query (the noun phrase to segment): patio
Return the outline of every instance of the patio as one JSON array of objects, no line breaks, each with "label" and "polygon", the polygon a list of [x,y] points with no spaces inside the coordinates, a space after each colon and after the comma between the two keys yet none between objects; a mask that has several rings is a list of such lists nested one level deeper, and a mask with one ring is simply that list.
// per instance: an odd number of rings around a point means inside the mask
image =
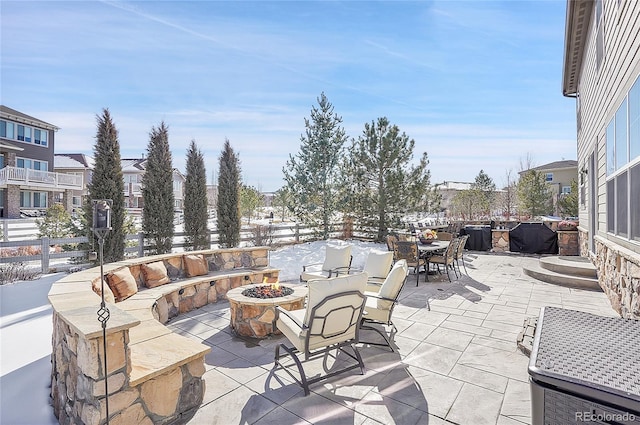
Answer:
[{"label": "patio", "polygon": [[[529,358],[516,349],[516,340],[525,318],[538,315],[540,307],[545,305],[580,310],[606,316],[616,316],[603,293],[556,286],[538,281],[523,274],[522,266],[538,261],[538,257],[471,253],[466,256],[469,275],[449,283],[444,276],[432,276],[426,284],[421,277],[418,288],[410,275],[394,314],[398,332],[395,338],[398,347],[397,354],[379,347],[362,345],[360,350],[366,366],[365,376],[356,372],[340,375],[311,387],[311,395],[304,398],[302,389],[289,381],[283,371],[272,372],[274,347],[285,338],[275,336],[262,340],[234,337],[229,330],[229,302],[218,302],[180,316],[167,325],[177,332],[201,340],[213,348],[206,360],[206,391],[202,405],[188,424],[215,423],[258,424],[278,423],[431,424],[449,423],[470,424],[509,424],[530,423],[531,412],[527,367]],[[367,340],[375,337],[375,332],[363,332],[360,339]],[[311,367],[322,368],[321,361]]]}]

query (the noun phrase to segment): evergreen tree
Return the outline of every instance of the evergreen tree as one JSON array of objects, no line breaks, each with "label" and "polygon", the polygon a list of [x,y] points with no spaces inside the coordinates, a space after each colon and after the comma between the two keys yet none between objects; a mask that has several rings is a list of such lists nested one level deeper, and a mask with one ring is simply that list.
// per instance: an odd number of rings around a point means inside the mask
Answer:
[{"label": "evergreen tree", "polygon": [[578,186],[577,180],[573,179],[571,183],[571,192],[566,194],[561,194],[559,200],[558,199],[560,213],[561,213],[563,217],[577,217],[579,213]]},{"label": "evergreen tree", "polygon": [[496,186],[492,179],[481,169],[479,173],[476,177],[474,183],[471,184],[471,188],[474,200],[474,205],[475,209],[479,214],[477,215],[484,215],[489,219],[491,216],[491,209],[493,205],[495,197]]},{"label": "evergreen tree", "polygon": [[143,208],[142,229],[150,244],[153,254],[171,253],[174,231],[174,213],[175,199],[173,189],[173,173],[172,158],[169,146],[168,135],[168,129],[163,121],[158,127],[152,127],[147,149],[148,155],[145,165],[145,172],[142,179]]},{"label": "evergreen tree", "polygon": [[290,209],[292,200],[293,199],[287,186],[284,186],[276,191],[273,197],[271,205],[276,208],[279,208],[281,212],[281,220],[284,221],[285,219],[287,209]]},{"label": "evergreen tree", "polygon": [[230,248],[237,247],[240,242],[240,231],[241,227],[240,218],[240,175],[241,173],[239,159],[231,146],[229,141],[225,140],[224,148],[219,159],[218,191],[217,214],[217,225],[219,236],[219,245],[223,248]]},{"label": "evergreen tree", "polygon": [[36,223],[39,233],[39,238],[47,237],[50,238],[65,238],[73,236],[73,229],[71,216],[60,203],[55,203],[47,208],[45,217],[42,219],[36,219]]},{"label": "evergreen tree", "polygon": [[345,187],[349,194],[341,197],[345,205],[351,205],[348,212],[356,217],[356,222],[376,228],[376,241],[382,241],[388,233],[388,228],[399,223],[401,217],[408,212],[412,212],[424,206],[425,193],[430,192],[430,173],[427,169],[428,161],[427,154],[424,152],[417,165],[412,165],[414,141],[383,117],[374,122],[365,124],[364,132],[358,139],[353,141],[344,167]]},{"label": "evergreen tree", "polygon": [[535,170],[530,170],[522,174],[517,186],[517,191],[520,211],[528,213],[532,219],[537,216],[549,214],[551,207],[551,194],[547,183],[546,182],[544,173],[539,172]]},{"label": "evergreen tree", "polygon": [[319,107],[312,106],[310,119],[305,118],[306,133],[301,136],[301,149],[295,157],[291,155],[283,169],[284,177],[291,195],[296,201],[293,212],[299,220],[316,228],[319,237],[325,239],[329,238],[331,221],[337,208],[338,196],[337,182],[340,171],[339,165],[344,143],[347,139],[344,130],[341,126],[342,118],[335,114],[333,105],[329,101],[323,92],[317,100]]},{"label": "evergreen tree", "polygon": [[104,108],[101,116],[97,116],[97,127],[96,141],[94,147],[94,167],[91,181],[87,185],[87,198],[83,207],[85,228],[92,247],[97,246],[97,239],[90,229],[93,222],[93,200],[108,199],[112,200],[111,224],[113,229],[106,234],[104,242],[104,263],[119,261],[124,258],[125,238],[125,227],[124,182],[122,170],[118,132],[108,110]]},{"label": "evergreen tree", "polygon": [[255,188],[251,186],[243,185],[242,184],[240,194],[240,208],[242,216],[246,216],[249,224],[250,224],[252,215],[254,214],[257,208],[263,205],[264,199],[263,195]]},{"label": "evergreen tree", "polygon": [[184,189],[184,203],[186,207],[184,213],[185,250],[197,250],[210,248],[210,233],[208,227],[208,205],[206,181],[206,173],[203,154],[198,148],[194,140],[192,140],[187,152],[186,167],[186,179]]}]

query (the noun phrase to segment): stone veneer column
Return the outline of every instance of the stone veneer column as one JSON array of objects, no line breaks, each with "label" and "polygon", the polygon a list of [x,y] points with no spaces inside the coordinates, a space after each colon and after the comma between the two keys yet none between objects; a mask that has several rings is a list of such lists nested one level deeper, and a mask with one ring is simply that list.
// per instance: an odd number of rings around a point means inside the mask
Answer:
[{"label": "stone veneer column", "polygon": [[73,191],[71,190],[65,190],[63,194],[63,205],[66,211],[71,214],[73,209]]},{"label": "stone veneer column", "polygon": [[561,230],[557,230],[559,255],[562,256],[575,256],[579,255],[579,238],[578,231],[576,230],[565,231]]},{"label": "stone veneer column", "polygon": [[20,190],[18,186],[14,185],[8,185],[6,193],[7,195],[7,201],[6,199],[7,208],[5,211],[5,216],[8,218],[20,218]]},{"label": "stone veneer column", "polygon": [[492,229],[492,248],[493,252],[508,252],[510,247],[509,238],[509,231],[505,229]]}]

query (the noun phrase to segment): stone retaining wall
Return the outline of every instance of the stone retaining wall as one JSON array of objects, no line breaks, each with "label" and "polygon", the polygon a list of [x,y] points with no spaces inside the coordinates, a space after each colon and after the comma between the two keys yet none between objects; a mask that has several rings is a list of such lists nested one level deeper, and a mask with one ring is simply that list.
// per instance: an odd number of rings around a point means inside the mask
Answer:
[{"label": "stone retaining wall", "polygon": [[579,235],[577,230],[557,230],[559,255],[562,256],[575,256],[579,255]]},{"label": "stone retaining wall", "polygon": [[[151,289],[141,289],[136,295],[122,302],[108,305],[110,316],[106,329],[107,361],[106,374],[104,368],[103,330],[96,317],[101,300],[91,289],[91,282],[101,275],[98,267],[71,274],[53,284],[48,300],[53,308],[53,317],[51,394],[54,413],[61,424],[76,424],[99,425],[106,422],[105,374],[108,382],[109,421],[113,425],[142,424],[148,425],[185,423],[195,412],[204,397],[204,356],[210,351],[209,347],[173,332],[161,324],[173,317],[225,297],[227,291],[233,287],[262,282],[263,277],[277,277],[278,271],[268,268],[268,247],[200,251],[208,258],[210,268],[216,269],[213,275],[199,276],[203,279],[183,287],[179,280]],[[180,266],[182,253],[133,259],[105,265],[104,272],[127,266],[136,271],[142,263],[163,260],[167,264]],[[158,365],[158,355],[164,364]]]}]

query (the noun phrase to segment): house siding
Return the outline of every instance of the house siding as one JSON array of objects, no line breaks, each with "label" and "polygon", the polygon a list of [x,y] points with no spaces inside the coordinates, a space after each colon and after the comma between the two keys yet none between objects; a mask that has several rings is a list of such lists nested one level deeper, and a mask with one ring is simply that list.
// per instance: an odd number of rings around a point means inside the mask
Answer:
[{"label": "house siding", "polygon": [[[622,316],[640,318],[640,245],[636,242],[607,233],[607,214],[612,212],[607,210],[606,161],[606,128],[621,103],[640,74],[640,2],[633,0],[603,0],[604,14],[604,57],[598,70],[596,62],[596,31],[595,12],[591,16],[590,27],[578,85],[579,100],[578,119],[581,124],[577,134],[578,152],[578,169],[588,168],[590,154],[596,153],[596,199],[589,199],[589,177],[585,178],[581,185],[585,190],[580,192],[587,198],[580,200],[579,216],[580,220],[581,254],[590,257],[598,269],[600,285],[609,297],[613,306]],[[590,203],[597,202],[597,217],[590,219],[596,219],[596,235],[589,235]],[[593,252],[589,248],[589,239],[593,236]]]}]

